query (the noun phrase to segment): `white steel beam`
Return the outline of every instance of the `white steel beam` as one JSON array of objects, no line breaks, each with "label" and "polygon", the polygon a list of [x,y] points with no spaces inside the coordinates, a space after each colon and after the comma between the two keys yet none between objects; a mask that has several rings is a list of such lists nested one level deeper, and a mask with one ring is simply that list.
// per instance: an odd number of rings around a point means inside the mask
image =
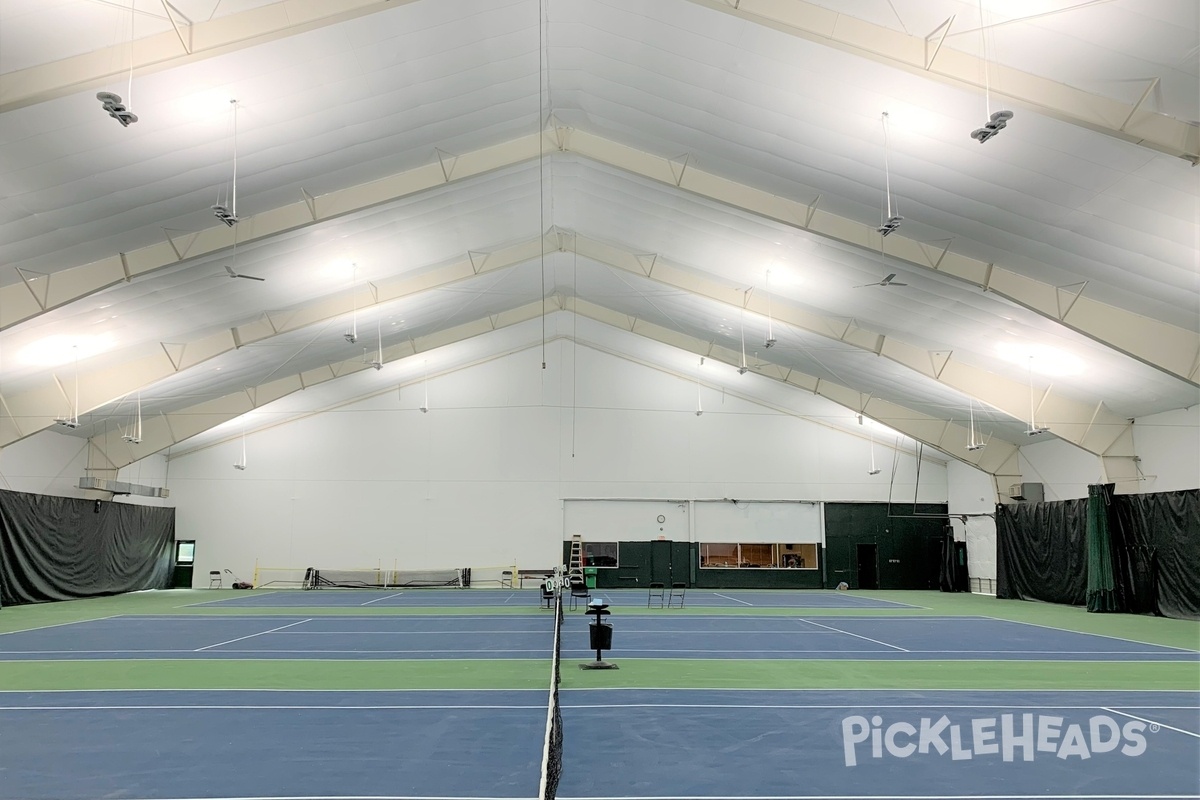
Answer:
[{"label": "white steel beam", "polygon": [[[260,213],[238,225],[251,232],[238,243],[247,244],[424,191],[451,181],[459,181],[538,157],[543,145],[571,153],[821,236],[876,251],[880,240],[874,224],[865,224],[818,209],[815,201],[802,203],[708,173],[693,166],[681,170],[676,159],[657,156],[577,129],[559,128],[541,135],[534,134],[454,157],[451,172],[445,172],[442,157],[422,167],[316,197],[306,194],[294,203]],[[1200,386],[1200,337],[1194,332],[1090,299],[1080,290],[1064,308],[1062,288],[927,243],[896,234],[888,237],[888,255],[911,266],[948,275],[994,293],[1170,375]],[[220,225],[190,234],[188,246],[181,252],[171,238],[147,247],[36,277],[36,291],[24,282],[0,288],[0,331],[113,285],[189,259],[233,247],[233,229]]]},{"label": "white steel beam", "polygon": [[[304,388],[371,368],[357,358],[283,377],[256,387],[254,391],[239,391],[177,411],[143,419],[142,442],[135,446],[123,440],[119,428],[108,429],[90,439],[96,469],[108,474],[202,432]],[[770,365],[757,371],[768,378],[823,397],[854,412],[860,413],[947,455],[993,474],[1015,458],[1016,445],[994,439],[984,451],[967,452],[968,429],[873,396],[864,401],[863,392],[782,367]],[[737,367],[741,360],[738,352],[634,318],[600,305],[572,298],[552,297],[383,349],[385,363],[540,317],[546,304],[649,339]]]},{"label": "white steel beam", "polygon": [[[1022,419],[1029,410],[1030,389],[1027,384],[1005,378],[955,359],[952,353],[937,354],[897,338],[776,302],[769,309],[775,320],[889,359],[929,379],[986,403],[1015,419]],[[726,284],[693,270],[680,267],[656,256],[647,268],[645,260],[623,249],[578,234],[574,238],[578,254],[611,267],[647,278],[664,285],[765,316],[768,312],[768,297]],[[1086,403],[1055,394],[1045,389],[1038,410],[1038,421],[1059,437],[1097,455],[1104,454],[1126,435],[1131,426],[1130,421],[1115,414],[1098,401]]]},{"label": "white steel beam", "polygon": [[[393,8],[416,0],[280,0],[259,7],[180,27],[182,16],[167,2],[162,3],[173,30],[135,40],[132,49],[133,70],[137,73],[159,71],[302,33]],[[103,85],[115,76],[127,74],[130,68],[130,45],[126,42],[86,53],[0,75],[0,113]]]},{"label": "white steel beam", "polygon": [[[454,181],[460,181],[538,157],[540,136],[535,133],[457,157],[453,175],[448,180],[437,162],[369,182],[315,197],[307,195],[290,204],[245,217],[238,224],[238,245],[244,245],[399,199]],[[106,288],[181,262],[226,250],[234,245],[234,228],[219,224],[188,235],[188,246],[182,250],[177,249],[176,241],[164,232],[164,241],[86,264],[57,271],[39,278],[41,299],[23,283],[0,287],[0,331]]]},{"label": "white steel beam", "polygon": [[[943,46],[936,51],[936,58],[930,58],[927,38],[901,32],[801,0],[741,0],[737,4],[722,0],[691,0],[693,3],[915,74],[929,77],[957,87],[983,91],[984,66],[980,57]],[[1188,160],[1193,164],[1200,163],[1200,129],[1182,120],[1142,109],[1139,104],[1129,104],[1000,64],[987,64],[991,93],[1020,106],[1097,132]],[[953,23],[946,23],[947,32]]]},{"label": "white steel beam", "polygon": [[472,252],[461,260],[419,272],[373,282],[374,291],[363,288],[323,298],[309,304],[282,311],[268,311],[258,320],[190,341],[137,348],[113,367],[89,368],[87,363],[65,365],[63,374],[47,373],[19,390],[0,393],[0,448],[55,424],[55,417],[71,413],[59,385],[74,385],[78,375],[80,415],[131,394],[173,374],[179,373],[227,352],[359,310],[381,305],[424,291],[449,286],[484,273],[506,269],[539,256],[542,245],[539,237],[528,241],[497,247],[488,253]]},{"label": "white steel beam", "polygon": [[[910,266],[947,275],[996,294],[1172,376],[1199,386],[1200,338],[1195,332],[1087,298],[1082,292],[1064,309],[1060,301],[1060,288],[1004,268],[894,233],[887,238],[887,255]],[[815,208],[815,204],[792,200],[703,171],[693,164],[681,175],[670,158],[655,155],[579,130],[572,130],[560,135],[569,151],[591,159],[799,229],[877,253],[881,240],[874,223],[865,224]]]}]

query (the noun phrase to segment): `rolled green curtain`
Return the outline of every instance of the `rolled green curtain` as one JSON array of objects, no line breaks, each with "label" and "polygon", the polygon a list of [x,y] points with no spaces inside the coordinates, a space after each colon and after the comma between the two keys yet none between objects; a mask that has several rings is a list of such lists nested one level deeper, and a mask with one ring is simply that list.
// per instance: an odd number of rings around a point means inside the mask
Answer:
[{"label": "rolled green curtain", "polygon": [[1109,494],[1105,485],[1097,484],[1088,486],[1087,524],[1086,531],[1087,555],[1087,582],[1086,607],[1089,612],[1112,612],[1120,610],[1115,586],[1111,538],[1108,521]]}]

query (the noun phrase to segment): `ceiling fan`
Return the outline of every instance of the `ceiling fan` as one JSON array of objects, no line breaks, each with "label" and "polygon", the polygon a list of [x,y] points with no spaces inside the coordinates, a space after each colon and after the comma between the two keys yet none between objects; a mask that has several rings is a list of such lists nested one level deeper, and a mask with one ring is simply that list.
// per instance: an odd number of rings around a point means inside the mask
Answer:
[{"label": "ceiling fan", "polygon": [[909,284],[895,281],[897,274],[895,273],[890,273],[885,278],[880,281],[856,286],[853,288],[863,288],[875,286],[880,286],[884,287],[893,286],[906,286]]},{"label": "ceiling fan", "polygon": [[265,281],[265,278],[243,274],[237,272],[230,266],[226,265],[224,268],[228,274],[228,277],[233,278],[239,278],[260,281]]}]

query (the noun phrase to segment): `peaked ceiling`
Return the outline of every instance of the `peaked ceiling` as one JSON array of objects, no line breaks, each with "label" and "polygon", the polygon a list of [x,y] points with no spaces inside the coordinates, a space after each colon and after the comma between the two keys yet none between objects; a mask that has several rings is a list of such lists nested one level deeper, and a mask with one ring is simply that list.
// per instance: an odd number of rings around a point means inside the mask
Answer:
[{"label": "peaked ceiling", "polygon": [[[1015,452],[1035,426],[1103,458],[1110,480],[1134,474],[1130,419],[1197,403],[1200,362],[1200,169],[1200,18],[1192,0],[858,0],[539,0],[323,0],[136,0],[0,0],[0,262],[0,379],[0,447],[44,429],[92,438],[98,468],[116,468],[168,447],[189,448],[228,434],[221,425],[250,412],[305,413],[413,380],[414,370],[444,372],[563,337],[696,380],[699,355],[723,370],[704,379],[778,408],[780,391],[840,404],[848,426],[858,413],[1002,478],[1019,474]],[[102,109],[96,92],[114,92],[139,119],[125,128]],[[982,145],[970,135],[1001,108],[1015,113],[1005,129]],[[139,397],[146,429],[139,445],[120,441]],[[237,225],[221,225],[211,207],[236,203]],[[886,238],[876,230],[890,213],[904,219]],[[989,439],[986,450],[966,450],[970,438]],[[794,414],[819,414],[797,399]]]}]

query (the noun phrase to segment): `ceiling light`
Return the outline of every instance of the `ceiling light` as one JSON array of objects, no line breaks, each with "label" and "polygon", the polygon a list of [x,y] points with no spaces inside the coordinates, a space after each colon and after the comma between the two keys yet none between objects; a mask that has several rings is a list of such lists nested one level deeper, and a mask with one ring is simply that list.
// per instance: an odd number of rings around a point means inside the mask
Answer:
[{"label": "ceiling light", "polygon": [[21,350],[18,357],[24,363],[35,366],[48,367],[58,366],[74,359],[87,358],[105,351],[113,347],[116,339],[110,334],[71,337],[63,335],[54,335],[30,344]]},{"label": "ceiling light", "polygon": [[1068,376],[1080,374],[1084,370],[1085,364],[1083,360],[1072,354],[1054,347],[1038,344],[1022,344],[1003,342],[997,344],[996,351],[1001,358],[1011,363],[1026,367],[1039,374],[1051,376]]},{"label": "ceiling light", "polygon": [[120,95],[109,92],[100,92],[95,96],[102,103],[102,107],[110,116],[118,121],[123,127],[127,127],[131,124],[138,121],[138,117],[125,106]]}]

